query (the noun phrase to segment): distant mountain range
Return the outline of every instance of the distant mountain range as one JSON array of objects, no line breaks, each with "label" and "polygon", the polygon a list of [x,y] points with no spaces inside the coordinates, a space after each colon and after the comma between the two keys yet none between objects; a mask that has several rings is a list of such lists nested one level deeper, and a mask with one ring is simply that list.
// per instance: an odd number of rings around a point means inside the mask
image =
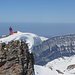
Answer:
[{"label": "distant mountain range", "polygon": [[44,65],[50,61],[51,61],[57,58],[65,56],[69,56],[67,57],[74,55],[75,53],[75,34],[70,34],[68,35],[58,36],[51,38],[49,38],[49,39],[42,42],[43,43],[39,45],[34,47],[33,49],[34,53],[33,51],[35,59],[35,64],[42,65]]}]

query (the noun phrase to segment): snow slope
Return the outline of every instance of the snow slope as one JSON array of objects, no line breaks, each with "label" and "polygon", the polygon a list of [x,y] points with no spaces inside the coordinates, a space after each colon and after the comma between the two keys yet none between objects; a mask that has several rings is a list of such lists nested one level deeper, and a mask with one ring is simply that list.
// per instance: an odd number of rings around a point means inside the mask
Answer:
[{"label": "snow slope", "polygon": [[[52,68],[52,69],[48,67],[44,66],[35,65],[34,67],[35,69],[34,68],[35,74],[36,75],[75,75],[75,74],[74,74],[67,72],[62,74],[57,72],[56,69]],[[73,72],[75,72],[74,70]]]},{"label": "snow slope", "polygon": [[[75,55],[70,57],[63,57],[63,58],[58,58],[58,59],[56,59],[46,64],[46,67],[50,67],[60,71],[59,70],[64,73],[63,75],[68,75],[71,74],[71,75],[75,74]],[[70,68],[68,69],[68,67]],[[70,66],[70,67],[69,66]]]},{"label": "snow slope", "polygon": [[5,42],[6,44],[10,41],[13,40],[17,40],[21,41],[22,40],[26,42],[26,44],[27,42],[29,47],[29,51],[31,54],[33,47],[34,46],[35,46],[42,43],[42,42],[39,36],[36,35],[32,33],[23,33],[18,31],[18,32],[11,35],[7,37],[3,38],[0,39],[0,43]]},{"label": "snow slope", "polygon": [[50,68],[43,66],[36,65],[34,66],[35,70],[35,75],[58,75],[58,74],[54,69],[53,72]]},{"label": "snow slope", "polygon": [[34,67],[35,71],[35,75],[75,75],[75,54],[74,56],[68,57],[64,57],[56,59],[48,63],[44,66],[35,65]]}]

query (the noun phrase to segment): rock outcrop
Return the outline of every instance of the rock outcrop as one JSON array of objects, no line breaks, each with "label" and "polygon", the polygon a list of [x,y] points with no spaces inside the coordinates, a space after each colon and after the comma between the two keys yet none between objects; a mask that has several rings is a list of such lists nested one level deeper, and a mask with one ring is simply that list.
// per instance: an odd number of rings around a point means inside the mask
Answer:
[{"label": "rock outcrop", "polygon": [[34,69],[34,58],[32,53],[29,53],[27,44],[23,41],[19,42],[19,40],[15,40],[17,41],[11,41],[7,43],[9,44],[1,43],[0,44],[0,75],[33,75]]}]

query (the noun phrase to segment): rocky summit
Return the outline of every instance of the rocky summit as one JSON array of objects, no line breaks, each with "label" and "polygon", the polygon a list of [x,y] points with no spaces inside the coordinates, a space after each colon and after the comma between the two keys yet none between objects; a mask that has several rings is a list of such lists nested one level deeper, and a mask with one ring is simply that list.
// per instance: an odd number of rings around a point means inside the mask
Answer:
[{"label": "rocky summit", "polygon": [[34,69],[34,58],[32,53],[29,53],[28,49],[29,51],[27,44],[23,41],[15,40],[17,41],[11,41],[7,43],[9,44],[4,43],[0,43],[0,75],[33,75]]}]

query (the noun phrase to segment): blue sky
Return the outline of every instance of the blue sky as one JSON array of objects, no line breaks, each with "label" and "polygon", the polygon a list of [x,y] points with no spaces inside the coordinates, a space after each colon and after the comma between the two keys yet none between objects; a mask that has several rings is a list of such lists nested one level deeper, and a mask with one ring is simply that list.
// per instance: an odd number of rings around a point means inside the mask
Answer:
[{"label": "blue sky", "polygon": [[46,23],[44,22],[49,23],[75,23],[75,0],[0,0],[0,22],[39,22]]},{"label": "blue sky", "polygon": [[64,35],[68,34],[75,33],[75,0],[0,0],[0,35],[8,35],[9,33],[9,27],[11,26],[13,29],[13,31],[18,31],[27,32],[34,33],[41,36],[51,37],[60,35]]}]

